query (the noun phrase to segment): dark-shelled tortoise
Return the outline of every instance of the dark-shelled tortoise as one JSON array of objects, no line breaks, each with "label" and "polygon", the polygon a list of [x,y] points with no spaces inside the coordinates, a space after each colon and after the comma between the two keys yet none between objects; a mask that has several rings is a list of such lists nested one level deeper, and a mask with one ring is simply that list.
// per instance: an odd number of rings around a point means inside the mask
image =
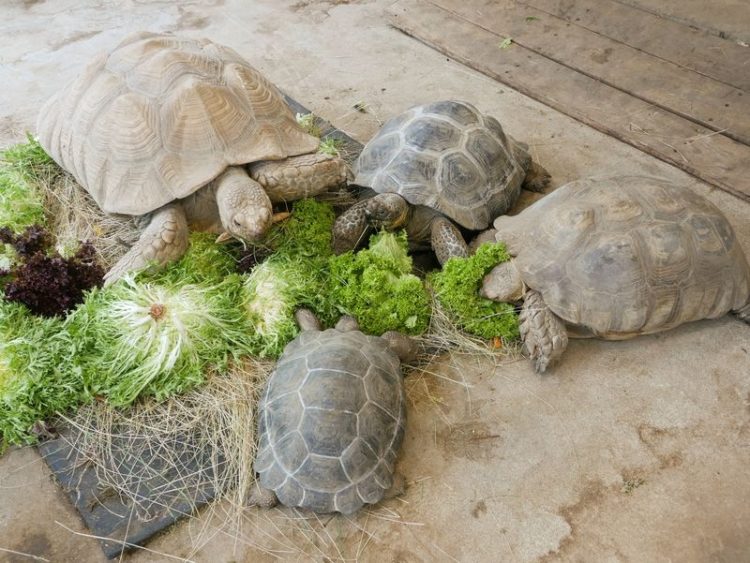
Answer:
[{"label": "dark-shelled tortoise", "polygon": [[482,296],[501,301],[525,300],[521,314],[521,336],[538,372],[543,372],[566,348],[569,337],[594,337],[616,340],[668,330],[688,321],[720,317],[731,311],[746,322],[750,320],[750,268],[729,222],[717,207],[693,191],[656,178],[629,176],[601,179],[586,179],[568,183],[515,216],[499,216],[494,223],[496,240],[504,242],[513,259],[496,267],[483,281]]},{"label": "dark-shelled tortoise", "polygon": [[137,244],[106,274],[109,284],[129,270],[138,270],[150,264],[162,265],[179,258],[188,246],[188,227],[221,233],[220,240],[237,239],[251,241],[263,236],[275,218],[271,203],[312,196],[346,180],[346,165],[342,159],[318,153],[319,139],[303,131],[277,88],[233,50],[210,41],[141,32],[130,35],[115,48],[92,61],[80,75],[48,101],[39,114],[37,129],[40,143],[53,159],[76,178],[105,213],[145,216],[151,220]]},{"label": "dark-shelled tortoise", "polygon": [[486,229],[495,217],[507,211],[516,201],[522,187],[540,192],[550,179],[545,170],[531,160],[527,146],[506,135],[496,119],[481,112],[470,103],[459,101],[441,101],[415,107],[387,121],[374,137],[366,144],[357,161],[355,184],[367,188],[364,192],[366,199],[354,205],[338,218],[334,226],[334,250],[339,253],[355,248],[373,227],[393,229],[405,226],[411,243],[430,243],[441,265],[450,257],[468,255],[462,234],[452,221],[469,230]]},{"label": "dark-shelled tortoise", "polygon": [[395,463],[404,434],[406,409],[400,362],[414,358],[417,346],[410,338],[392,331],[380,337],[362,334],[351,317],[343,317],[334,329],[321,331],[319,323],[309,311],[301,310],[296,315],[302,331],[286,348],[267,384],[259,406],[259,448],[254,467],[258,477],[258,483],[249,500],[249,505],[272,506],[279,502],[287,506],[303,508],[322,513],[335,512],[351,514],[366,504],[373,504],[403,489],[403,479],[394,473]]}]

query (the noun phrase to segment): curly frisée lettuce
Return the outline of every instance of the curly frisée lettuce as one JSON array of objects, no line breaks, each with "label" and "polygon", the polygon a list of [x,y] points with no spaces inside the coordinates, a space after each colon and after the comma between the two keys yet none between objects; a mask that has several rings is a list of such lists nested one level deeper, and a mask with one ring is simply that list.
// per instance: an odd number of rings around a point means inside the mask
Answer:
[{"label": "curly fris\u00e9e lettuce", "polygon": [[66,411],[83,403],[90,398],[83,386],[80,369],[74,362],[77,346],[65,329],[63,320],[57,317],[49,318],[30,315],[24,305],[0,300],[0,439],[7,443],[32,443],[35,439],[30,430],[34,423],[58,412]]},{"label": "curly fris\u00e9e lettuce", "polygon": [[174,284],[187,283],[218,282],[236,271],[238,258],[233,251],[231,245],[222,245],[215,242],[216,234],[206,232],[192,231],[190,235],[188,249],[179,261],[170,265],[165,269],[150,273],[141,274],[139,280],[163,281]]},{"label": "curly fris\u00e9e lettuce", "polygon": [[246,319],[237,305],[241,286],[238,275],[232,275],[220,282],[209,285],[138,282],[131,275],[105,290],[92,291],[84,303],[69,317],[71,333],[87,345],[83,362],[83,372],[86,386],[92,393],[105,396],[115,406],[131,404],[138,396],[149,395],[160,399],[185,390],[203,381],[207,367],[223,366],[230,355],[247,351],[249,330]]},{"label": "curly fris\u00e9e lettuce", "polygon": [[254,329],[252,339],[254,352],[263,357],[280,357],[285,345],[295,337],[298,331],[294,316],[300,298],[299,281],[292,278],[300,275],[299,271],[278,260],[269,259],[255,267],[244,283],[245,299],[244,305],[248,318]]},{"label": "curly fris\u00e9e lettuce", "polygon": [[31,224],[43,224],[45,220],[43,198],[33,183],[40,178],[49,178],[63,172],[44,151],[37,141],[29,135],[28,142],[15,145],[0,152],[0,226],[7,227],[16,232],[21,232]]},{"label": "curly fris\u00e9e lettuce", "polygon": [[294,313],[298,307],[306,307],[315,312],[325,324],[333,319],[334,310],[326,291],[328,276],[328,260],[332,253],[331,243],[334,218],[332,207],[328,204],[309,199],[295,202],[290,218],[274,226],[267,239],[274,252],[271,256],[255,267],[245,278],[243,286],[243,308],[254,331],[250,338],[252,342],[252,353],[264,357],[276,358],[280,356],[286,344],[296,336],[298,328],[294,319]]},{"label": "curly fris\u00e9e lettuce", "polygon": [[305,257],[319,259],[324,259],[332,254],[332,231],[335,215],[331,205],[314,199],[305,199],[294,202],[291,217],[274,225],[267,239],[276,254],[291,257]]},{"label": "curly fris\u00e9e lettuce", "polygon": [[378,335],[390,330],[396,330],[411,334],[421,334],[427,329],[431,312],[428,294],[421,279],[412,274],[412,262],[407,252],[408,245],[405,232],[398,234],[384,232],[371,237],[369,247],[358,252],[348,252],[330,259],[330,285],[329,290],[331,298],[341,312],[354,316],[364,332]]},{"label": "curly fris\u00e9e lettuce", "polygon": [[519,333],[518,318],[511,304],[497,302],[481,297],[479,291],[483,278],[498,264],[511,259],[503,243],[484,243],[479,247],[474,255],[466,258],[455,257],[448,260],[440,271],[434,273],[429,278],[439,302],[453,318],[456,324],[467,332],[486,339],[498,337],[508,340],[518,339]]}]

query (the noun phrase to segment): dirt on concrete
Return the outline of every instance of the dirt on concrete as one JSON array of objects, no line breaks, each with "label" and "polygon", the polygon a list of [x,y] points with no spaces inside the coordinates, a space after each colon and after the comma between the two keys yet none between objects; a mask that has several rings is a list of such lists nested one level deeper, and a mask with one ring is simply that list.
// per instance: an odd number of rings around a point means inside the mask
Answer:
[{"label": "dirt on concrete", "polygon": [[[285,509],[250,509],[230,526],[218,506],[176,526],[125,560],[166,561],[182,558],[198,561],[344,560],[409,562],[462,561],[750,561],[750,326],[730,317],[686,325],[670,332],[624,342],[572,341],[560,365],[544,376],[536,375],[526,359],[496,363],[464,357],[436,359],[428,371],[406,379],[410,397],[408,426],[399,466],[409,482],[405,495],[353,517],[316,517]],[[626,145],[582,125],[444,57],[386,25],[384,14],[388,0],[279,2],[274,0],[88,2],[42,1],[5,3],[0,46],[0,136],[3,146],[32,131],[39,106],[99,51],[114,46],[126,33],[144,28],[208,37],[231,46],[296,99],[358,139],[366,141],[386,118],[416,104],[446,98],[466,99],[499,119],[510,134],[530,145],[534,157],[552,173],[553,188],[583,176],[640,173],[670,178],[707,196],[728,215],[744,248],[750,252],[750,206]],[[103,561],[97,541],[76,534],[87,532],[33,449],[15,449],[0,457],[0,561],[30,561],[29,555],[52,561]],[[526,193],[519,207],[536,197]]]}]

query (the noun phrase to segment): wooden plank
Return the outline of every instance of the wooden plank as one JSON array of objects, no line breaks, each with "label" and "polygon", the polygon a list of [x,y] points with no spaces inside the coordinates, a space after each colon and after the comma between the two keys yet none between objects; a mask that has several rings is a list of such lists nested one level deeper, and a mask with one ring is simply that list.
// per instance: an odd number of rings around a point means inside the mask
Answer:
[{"label": "wooden plank", "polygon": [[623,3],[644,10],[681,23],[695,27],[722,38],[750,43],[750,5],[747,0],[722,0],[718,1],[702,0],[617,0]]},{"label": "wooden plank", "polygon": [[583,74],[574,71],[532,51],[516,45],[506,49],[498,48],[503,37],[480,27],[430,2],[422,0],[399,0],[390,7],[390,20],[394,26],[456,60],[601,131],[614,136],[731,193],[750,200],[750,151],[749,147],[655,106]]},{"label": "wooden plank", "polygon": [[518,5],[511,0],[430,0],[435,4],[465,19],[486,30],[512,39],[519,45],[658,106],[746,144],[750,145],[750,96],[742,90],[694,72],[531,7]]},{"label": "wooden plank", "polygon": [[522,3],[643,51],[704,75],[746,91],[750,91],[750,48],[705,33],[697,29],[614,0],[521,0]]}]

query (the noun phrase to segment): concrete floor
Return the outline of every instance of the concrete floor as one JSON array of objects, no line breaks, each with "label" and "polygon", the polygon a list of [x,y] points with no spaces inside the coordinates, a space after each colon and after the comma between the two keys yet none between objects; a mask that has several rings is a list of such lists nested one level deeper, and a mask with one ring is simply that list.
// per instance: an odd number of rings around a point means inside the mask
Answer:
[{"label": "concrete floor", "polygon": [[[499,365],[462,359],[435,361],[432,375],[409,381],[412,404],[400,467],[410,484],[405,496],[349,519],[341,517],[312,522],[286,510],[247,511],[242,533],[214,530],[215,519],[206,514],[177,526],[147,546],[158,553],[141,551],[124,559],[135,561],[170,561],[173,557],[204,561],[327,560],[398,561],[750,561],[750,327],[731,317],[688,325],[668,333],[625,342],[573,341],[560,366],[546,376],[535,375],[526,360]],[[388,0],[280,2],[276,0],[150,1],[5,1],[0,29],[0,140],[4,146],[32,130],[39,105],[98,51],[115,45],[126,32],[146,28],[208,37],[231,46],[302,103],[362,141],[370,138],[382,120],[415,104],[449,97],[464,98],[497,117],[511,134],[529,143],[536,158],[552,173],[554,187],[586,175],[645,173],[671,178],[707,196],[728,214],[745,249],[750,250],[750,206],[630,147],[578,123],[444,57],[387,26],[383,16]],[[32,561],[30,557],[10,554],[9,549],[53,561],[91,562],[104,560],[96,541],[75,534],[86,531],[33,449],[16,449],[0,457],[0,561]],[[352,109],[357,101],[367,104],[367,114]]]}]

